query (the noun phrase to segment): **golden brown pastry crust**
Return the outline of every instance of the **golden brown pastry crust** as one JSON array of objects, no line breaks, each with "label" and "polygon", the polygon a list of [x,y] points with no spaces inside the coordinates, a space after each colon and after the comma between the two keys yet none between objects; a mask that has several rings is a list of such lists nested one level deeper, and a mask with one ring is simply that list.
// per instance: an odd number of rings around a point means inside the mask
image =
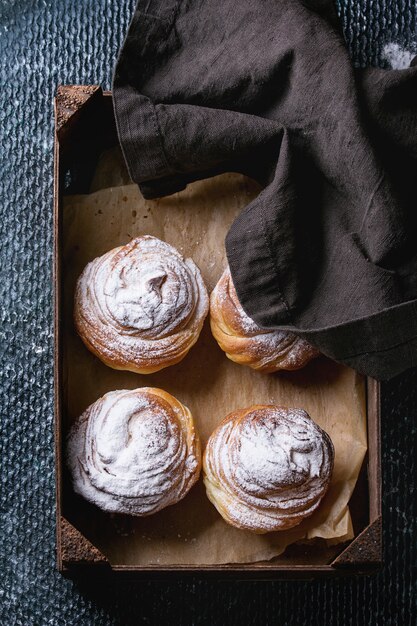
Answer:
[{"label": "golden brown pastry crust", "polygon": [[208,497],[225,520],[233,526],[260,534],[272,531],[285,530],[297,525],[317,509],[329,486],[334,464],[334,449],[330,437],[301,409],[264,405],[256,405],[246,409],[238,410],[228,415],[211,435],[203,456],[204,482]]},{"label": "golden brown pastry crust", "polygon": [[185,259],[170,245],[154,237],[142,235],[126,245],[112,250],[88,264],[78,280],[75,293],[74,318],[76,329],[88,349],[110,367],[145,374],[155,372],[182,360],[197,340],[208,311],[208,294],[199,270],[191,259]]},{"label": "golden brown pastry crust", "polygon": [[181,500],[198,479],[201,467],[201,451],[199,438],[190,411],[169,393],[157,388],[141,388],[133,390],[121,390],[109,392],[87,408],[72,427],[68,438],[67,457],[75,491],[104,510],[138,516],[147,516]]},{"label": "golden brown pastry crust", "polygon": [[302,368],[311,360],[319,355],[318,351],[304,340],[286,331],[262,329],[245,313],[238,299],[236,291],[232,281],[229,268],[227,268],[216,285],[210,297],[210,322],[212,333],[221,348],[232,361],[249,366],[254,369],[268,373],[280,370],[294,370]]}]

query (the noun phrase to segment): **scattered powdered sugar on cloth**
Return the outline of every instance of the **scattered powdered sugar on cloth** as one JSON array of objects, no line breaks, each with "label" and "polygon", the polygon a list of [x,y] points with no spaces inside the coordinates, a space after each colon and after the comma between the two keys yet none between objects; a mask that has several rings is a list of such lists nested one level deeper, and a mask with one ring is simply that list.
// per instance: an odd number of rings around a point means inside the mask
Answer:
[{"label": "scattered powdered sugar on cloth", "polygon": [[391,43],[386,44],[383,49],[382,58],[387,61],[392,69],[396,69],[400,70],[409,68],[411,62],[417,53],[417,45],[413,50],[409,50],[402,48],[399,44],[394,42],[389,42]]}]

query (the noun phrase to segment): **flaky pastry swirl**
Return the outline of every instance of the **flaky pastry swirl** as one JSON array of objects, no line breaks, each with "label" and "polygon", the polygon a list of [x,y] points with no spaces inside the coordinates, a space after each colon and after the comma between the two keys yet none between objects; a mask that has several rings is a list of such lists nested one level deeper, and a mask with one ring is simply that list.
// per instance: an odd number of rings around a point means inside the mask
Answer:
[{"label": "flaky pastry swirl", "polygon": [[190,411],[169,393],[157,388],[142,388],[133,390],[121,390],[109,392],[88,407],[73,425],[68,438],[67,457],[75,491],[105,511],[141,516],[147,516],[181,500],[198,479],[201,466],[201,455],[200,444]]},{"label": "flaky pastry swirl", "polygon": [[220,347],[232,361],[249,366],[254,369],[269,373],[281,370],[294,370],[302,368],[311,360],[319,355],[318,351],[303,339],[289,332],[278,330],[269,330],[260,328],[244,311],[239,301],[232,279],[229,268],[227,268],[216,285],[210,297],[210,323],[212,332]]},{"label": "flaky pastry swirl", "polygon": [[88,348],[105,363],[113,368],[133,371],[142,374],[151,373],[181,361],[197,340],[208,311],[208,294],[199,270],[191,259],[185,259],[170,245],[152,236],[141,236],[126,245],[112,250],[88,264],[78,280],[75,295],[74,318],[77,331]]},{"label": "flaky pastry swirl", "polygon": [[208,497],[225,520],[234,526],[261,534],[267,532],[288,529],[297,525],[316,510],[327,490],[333,470],[334,450],[330,437],[302,409],[263,405],[257,405],[233,412],[224,419],[210,437],[203,458],[204,480]]}]

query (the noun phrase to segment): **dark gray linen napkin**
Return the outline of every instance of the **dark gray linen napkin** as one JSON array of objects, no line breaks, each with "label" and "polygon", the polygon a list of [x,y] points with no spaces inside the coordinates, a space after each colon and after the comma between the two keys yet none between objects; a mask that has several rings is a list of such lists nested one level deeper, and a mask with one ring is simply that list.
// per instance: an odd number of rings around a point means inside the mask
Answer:
[{"label": "dark gray linen napkin", "polygon": [[306,338],[326,355],[378,379],[390,378],[417,363],[417,66],[406,70],[353,70],[331,2],[290,0],[140,0],[116,65],[113,88],[115,113],[120,141],[131,176],[147,199],[179,192],[191,181],[228,171],[242,172],[260,182],[264,190],[240,214],[227,234],[226,249],[232,275],[243,308],[261,327],[286,329]]}]

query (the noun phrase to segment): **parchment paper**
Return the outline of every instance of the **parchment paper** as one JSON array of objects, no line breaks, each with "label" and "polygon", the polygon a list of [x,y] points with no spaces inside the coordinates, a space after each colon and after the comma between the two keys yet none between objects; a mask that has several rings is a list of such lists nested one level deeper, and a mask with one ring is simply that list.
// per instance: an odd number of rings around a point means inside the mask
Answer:
[{"label": "parchment paper", "polygon": [[153,516],[141,519],[102,513],[92,505],[80,504],[83,518],[94,531],[94,541],[113,564],[213,564],[247,562],[270,559],[282,553],[290,543],[321,537],[332,543],[338,543],[354,537],[348,505],[367,447],[364,379],[352,370],[321,357],[300,371],[270,375],[258,373],[228,360],[211,335],[207,320],[199,341],[180,364],[147,376],[113,370],[105,366],[86,349],[75,333],[72,321],[72,305],[75,281],[87,262],[138,235],[152,234],[172,244],[186,256],[191,256],[200,268],[209,290],[213,288],[225,265],[224,237],[235,216],[260,190],[255,183],[237,174],[226,174],[190,185],[185,191],[163,199],[148,201],[143,199],[136,185],[128,184],[119,151],[111,151],[102,157],[89,195],[67,197],[64,206],[64,355],[66,427],[91,403],[109,390],[147,386],[161,387],[174,395],[192,410],[204,446],[218,422],[232,410],[258,403],[274,403],[305,408],[314,420],[328,432],[335,446],[335,467],[330,489],[318,511],[293,530],[259,535],[236,529],[225,523],[206,497],[201,479],[183,501]]}]

